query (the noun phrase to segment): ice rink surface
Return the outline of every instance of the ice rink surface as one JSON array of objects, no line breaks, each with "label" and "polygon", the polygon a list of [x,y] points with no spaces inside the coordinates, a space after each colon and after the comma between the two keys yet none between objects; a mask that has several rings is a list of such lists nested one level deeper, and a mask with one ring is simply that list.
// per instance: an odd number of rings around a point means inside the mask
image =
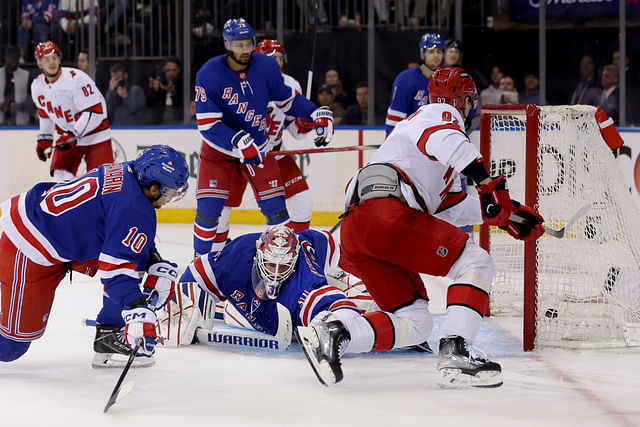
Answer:
[{"label": "ice rink surface", "polygon": [[[0,426],[92,427],[107,426],[379,426],[635,426],[640,425],[640,352],[627,350],[575,351],[548,349],[525,353],[521,351],[521,319],[491,318],[485,321],[476,344],[503,367],[504,386],[495,389],[443,390],[437,384],[436,357],[407,351],[349,356],[343,357],[344,381],[330,388],[324,387],[317,380],[298,346],[283,354],[250,351],[240,352],[199,345],[173,349],[157,348],[155,367],[130,370],[128,380],[136,381],[133,390],[104,415],[102,410],[120,374],[120,369],[91,369],[94,329],[81,325],[81,318],[95,318],[101,302],[101,287],[98,280],[74,273],[72,285],[67,277],[59,287],[47,330],[43,338],[34,342],[28,352],[16,362],[0,365]],[[163,255],[185,267],[192,257],[191,226],[160,224],[158,248]],[[443,314],[446,281],[428,279],[432,313]],[[232,225],[231,236],[259,230],[258,226]],[[436,330],[428,341],[437,352]]]}]

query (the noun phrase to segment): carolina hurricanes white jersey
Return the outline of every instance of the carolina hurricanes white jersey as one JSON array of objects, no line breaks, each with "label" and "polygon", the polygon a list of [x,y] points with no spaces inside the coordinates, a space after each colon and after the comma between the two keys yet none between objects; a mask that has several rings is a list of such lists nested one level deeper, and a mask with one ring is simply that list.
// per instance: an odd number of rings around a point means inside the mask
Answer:
[{"label": "carolina hurricanes white jersey", "polygon": [[[402,193],[409,206],[436,216],[458,226],[482,223],[481,207],[478,200],[467,196],[460,188],[460,172],[481,154],[469,140],[464,131],[464,121],[457,109],[448,104],[429,104],[423,106],[398,124],[370,160],[369,164],[378,163],[389,164],[395,167],[407,182],[402,182]],[[348,207],[355,187],[356,179],[352,179],[347,189],[346,202]]]},{"label": "carolina hurricanes white jersey", "polygon": [[78,145],[92,145],[109,140],[111,136],[105,100],[92,79],[84,72],[76,68],[62,67],[60,76],[52,83],[47,82],[44,74],[38,75],[33,81],[31,87],[33,101],[38,109],[41,134],[54,136],[54,131],[59,134],[63,131],[69,131],[78,136]]},{"label": "carolina hurricanes white jersey", "polygon": [[[279,108],[275,102],[271,101],[268,105],[268,109],[269,113],[267,122],[268,124],[268,138],[269,144],[265,147],[265,151],[270,151],[282,143],[282,135],[285,127],[295,139],[300,139],[304,137],[304,133],[300,133],[294,122],[287,126],[286,126],[288,122],[294,121],[295,117],[286,115],[282,108]],[[300,84],[296,79],[289,75],[282,73],[285,85],[290,87],[294,90],[295,94],[302,94],[302,89]]]}]

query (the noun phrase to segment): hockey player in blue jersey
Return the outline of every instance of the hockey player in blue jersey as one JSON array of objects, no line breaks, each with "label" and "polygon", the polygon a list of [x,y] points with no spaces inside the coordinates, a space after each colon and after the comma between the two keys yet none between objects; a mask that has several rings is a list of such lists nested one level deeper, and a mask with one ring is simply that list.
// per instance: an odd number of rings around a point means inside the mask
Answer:
[{"label": "hockey player in blue jersey", "polygon": [[[111,366],[109,355],[120,353],[128,354],[138,341],[143,341],[137,355],[151,357],[156,343],[154,310],[162,305],[169,298],[177,273],[173,264],[152,258],[156,228],[156,209],[183,196],[188,188],[189,169],[184,158],[171,147],[156,144],[143,152],[136,160],[117,164],[105,164],[72,181],[39,183],[29,190],[2,203],[0,223],[3,233],[0,239],[0,361],[8,362],[18,359],[28,350],[31,342],[44,334],[56,289],[71,265],[97,260],[99,275],[105,291],[104,307],[98,318],[98,324],[94,349],[103,356],[101,366]],[[141,291],[139,272],[148,269],[149,274]]]},{"label": "hockey player in blue jersey", "polygon": [[422,37],[419,43],[420,51],[420,55],[423,62],[420,66],[402,71],[396,78],[392,86],[391,99],[387,112],[385,124],[385,131],[387,135],[392,131],[396,124],[417,110],[421,106],[429,103],[429,94],[428,90],[429,80],[431,76],[440,65],[443,60],[445,44],[440,35],[436,33],[426,33]]},{"label": "hockey player in blue jersey", "polygon": [[312,121],[317,135],[315,142],[318,147],[329,143],[333,134],[333,114],[327,107],[320,108],[285,84],[277,60],[260,53],[254,53],[255,45],[254,31],[243,18],[227,20],[222,32],[227,53],[210,59],[197,73],[195,90],[196,116],[198,127],[203,140],[201,151],[196,193],[197,211],[194,223],[194,249],[197,254],[208,253],[216,236],[219,218],[229,194],[231,176],[239,170],[251,184],[259,207],[266,219],[268,225],[287,224],[290,220],[285,203],[283,182],[275,159],[271,156],[263,157],[261,153],[268,145],[267,103],[274,101],[287,115]]}]

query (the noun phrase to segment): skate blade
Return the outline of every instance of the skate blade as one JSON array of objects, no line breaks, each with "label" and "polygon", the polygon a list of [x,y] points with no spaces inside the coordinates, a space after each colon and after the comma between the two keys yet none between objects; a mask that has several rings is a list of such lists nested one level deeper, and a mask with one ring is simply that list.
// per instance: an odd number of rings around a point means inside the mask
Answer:
[{"label": "skate blade", "polygon": [[493,388],[501,386],[503,382],[500,372],[494,371],[483,371],[479,372],[475,375],[464,374],[460,369],[450,368],[446,368],[439,370],[440,375],[438,383],[442,388],[446,388],[457,389],[474,387],[479,388]]},{"label": "skate blade", "polygon": [[331,368],[326,360],[318,360],[317,355],[317,350],[319,346],[319,342],[316,334],[312,327],[297,327],[294,331],[296,338],[315,374],[318,379],[323,385],[328,386],[332,385],[336,383],[336,378]]},{"label": "skate blade", "polygon": [[[95,353],[92,362],[92,367],[96,369],[113,368],[124,368],[128,360],[128,356],[115,353]],[[155,357],[136,357],[130,367],[134,368],[152,367],[155,363]]]}]

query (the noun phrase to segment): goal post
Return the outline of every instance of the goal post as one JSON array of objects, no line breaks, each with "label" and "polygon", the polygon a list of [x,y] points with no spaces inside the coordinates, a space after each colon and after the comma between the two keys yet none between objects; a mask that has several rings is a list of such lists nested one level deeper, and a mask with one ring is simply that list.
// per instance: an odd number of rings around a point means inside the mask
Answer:
[{"label": "goal post", "polygon": [[[536,207],[545,220],[545,225],[557,230],[567,227],[561,239],[546,234],[536,241],[517,241],[501,230],[484,225],[480,227],[480,245],[491,253],[496,264],[496,273],[491,290],[490,313],[495,316],[514,315],[523,317],[523,350],[547,346],[576,348],[640,346],[640,215],[630,195],[617,162],[601,133],[594,106],[540,106],[518,105],[484,106],[481,113],[480,149],[494,176],[503,173],[506,177],[512,198]],[[585,212],[570,224],[566,224],[578,212]]]}]

